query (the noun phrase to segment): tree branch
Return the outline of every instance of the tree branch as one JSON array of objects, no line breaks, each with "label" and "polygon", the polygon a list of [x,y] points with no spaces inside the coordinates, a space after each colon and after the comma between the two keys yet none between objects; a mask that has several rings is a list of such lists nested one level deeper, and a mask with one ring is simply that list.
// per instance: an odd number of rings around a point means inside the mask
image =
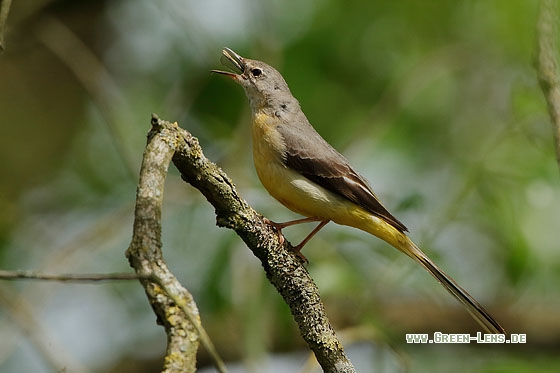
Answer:
[{"label": "tree branch", "polygon": [[140,178],[138,187],[132,240],[126,254],[131,265],[140,277],[151,305],[158,318],[158,322],[164,326],[167,336],[167,348],[163,372],[194,372],[196,368],[196,355],[200,339],[214,359],[215,364],[220,372],[226,372],[225,366],[217,355],[213,346],[201,324],[197,308],[192,296],[180,283],[167,267],[163,259],[161,237],[161,211],[165,179],[170,161],[181,140],[178,136],[175,125],[168,123],[167,127],[162,126],[156,118],[152,118],[152,129],[148,135],[148,140],[140,172]]},{"label": "tree branch", "polygon": [[121,273],[99,274],[53,274],[43,273],[27,270],[18,270],[12,271],[4,270],[0,270],[0,279],[5,280],[18,280],[22,279],[33,280],[66,282],[91,282],[110,281],[133,280],[137,280],[141,278],[138,274],[132,273]]},{"label": "tree branch", "polygon": [[557,0],[541,0],[540,9],[537,25],[537,37],[536,66],[539,82],[547,103],[549,113],[554,133],[555,146],[557,161],[560,167],[560,81],[557,70],[558,64],[557,60],[558,46],[557,36],[558,32],[558,15]]},{"label": "tree branch", "polygon": [[152,123],[157,122],[158,132],[175,142],[177,145],[173,160],[183,179],[199,190],[215,208],[218,226],[235,230],[262,264],[268,279],[273,284],[289,306],[302,336],[314,353],[319,363],[325,372],[356,372],[346,355],[329,322],[317,288],[299,257],[292,251],[292,247],[287,241],[282,245],[277,234],[270,225],[265,223],[264,218],[249,206],[238,194],[233,183],[219,167],[205,158],[197,139],[188,132],[174,124],[158,119],[154,115]]}]

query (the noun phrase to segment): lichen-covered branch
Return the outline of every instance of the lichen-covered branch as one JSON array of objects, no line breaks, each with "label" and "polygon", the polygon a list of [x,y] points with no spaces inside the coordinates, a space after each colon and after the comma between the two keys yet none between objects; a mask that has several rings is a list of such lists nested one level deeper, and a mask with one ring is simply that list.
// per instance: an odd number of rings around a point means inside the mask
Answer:
[{"label": "lichen-covered branch", "polygon": [[355,372],[332,328],[328,319],[317,288],[299,257],[293,253],[288,242],[281,244],[277,234],[270,225],[239,196],[232,182],[219,167],[205,158],[197,139],[188,132],[171,123],[159,120],[159,128],[176,133],[178,144],[172,161],[180,172],[183,179],[199,190],[215,208],[218,225],[232,229],[239,235],[262,264],[268,279],[273,284],[289,306],[302,336],[314,353],[319,363],[325,372]]},{"label": "lichen-covered branch", "polygon": [[[151,305],[167,334],[167,349],[162,372],[196,372],[196,355],[201,339],[211,354],[215,351],[201,325],[197,308],[192,296],[180,283],[167,267],[162,254],[161,231],[161,211],[165,178],[171,159],[179,144],[183,142],[178,133],[177,126],[168,123],[162,127],[157,118],[153,118],[141,168],[137,194],[132,241],[126,253],[130,263],[140,277]],[[224,372],[225,368],[219,358],[215,356],[214,360],[220,372]]]},{"label": "lichen-covered branch", "polygon": [[554,133],[555,146],[557,161],[560,167],[560,79],[558,73],[558,35],[559,29],[557,0],[541,0],[539,17],[537,23],[537,37],[536,66],[539,82],[547,103],[549,113]]}]

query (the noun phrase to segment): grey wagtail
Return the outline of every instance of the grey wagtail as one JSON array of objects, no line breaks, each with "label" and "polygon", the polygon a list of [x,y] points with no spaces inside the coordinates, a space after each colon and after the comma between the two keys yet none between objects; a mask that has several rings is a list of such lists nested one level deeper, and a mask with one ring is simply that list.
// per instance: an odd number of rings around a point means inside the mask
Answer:
[{"label": "grey wagtail", "polygon": [[506,334],[504,330],[474,298],[428,258],[406,234],[407,228],[382,205],[365,179],[353,169],[348,160],[325,141],[311,125],[301,109],[298,101],[292,95],[285,80],[277,70],[265,63],[242,57],[230,49],[224,48],[221,62],[236,73],[217,70],[212,71],[231,78],[242,86],[249,101],[252,112],[252,127],[253,159],[258,177],[270,195],[291,210],[307,218],[284,223],[269,223],[277,228],[282,239],[281,229],[291,225],[313,221],[321,222],[295,249],[298,254],[305,244],[324,226],[330,221],[365,231],[385,241],[420,264],[458,300],[478,323],[489,333]]}]

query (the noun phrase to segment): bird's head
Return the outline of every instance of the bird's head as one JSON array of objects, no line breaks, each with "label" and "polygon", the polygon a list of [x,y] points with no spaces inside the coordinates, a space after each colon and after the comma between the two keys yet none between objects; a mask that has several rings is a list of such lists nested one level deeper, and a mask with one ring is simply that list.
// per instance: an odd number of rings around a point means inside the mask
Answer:
[{"label": "bird's head", "polygon": [[227,76],[231,78],[243,87],[254,111],[259,109],[267,105],[273,105],[277,102],[293,97],[282,75],[275,69],[269,65],[263,62],[242,57],[229,48],[223,48],[221,61],[223,65],[231,69],[233,72],[218,70],[211,70],[213,72]]}]

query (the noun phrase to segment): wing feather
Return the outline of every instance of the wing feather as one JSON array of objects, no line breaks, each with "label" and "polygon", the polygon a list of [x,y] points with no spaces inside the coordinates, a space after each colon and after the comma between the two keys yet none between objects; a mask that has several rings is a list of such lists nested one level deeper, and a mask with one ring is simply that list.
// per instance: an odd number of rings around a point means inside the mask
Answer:
[{"label": "wing feather", "polygon": [[408,231],[406,226],[391,214],[381,203],[363,177],[352,168],[346,158],[329,145],[308,123],[305,129],[305,135],[293,133],[299,129],[286,125],[279,125],[278,129],[284,138],[286,147],[284,161],[287,166],[329,191],[347,199],[386,221],[402,232]]}]

